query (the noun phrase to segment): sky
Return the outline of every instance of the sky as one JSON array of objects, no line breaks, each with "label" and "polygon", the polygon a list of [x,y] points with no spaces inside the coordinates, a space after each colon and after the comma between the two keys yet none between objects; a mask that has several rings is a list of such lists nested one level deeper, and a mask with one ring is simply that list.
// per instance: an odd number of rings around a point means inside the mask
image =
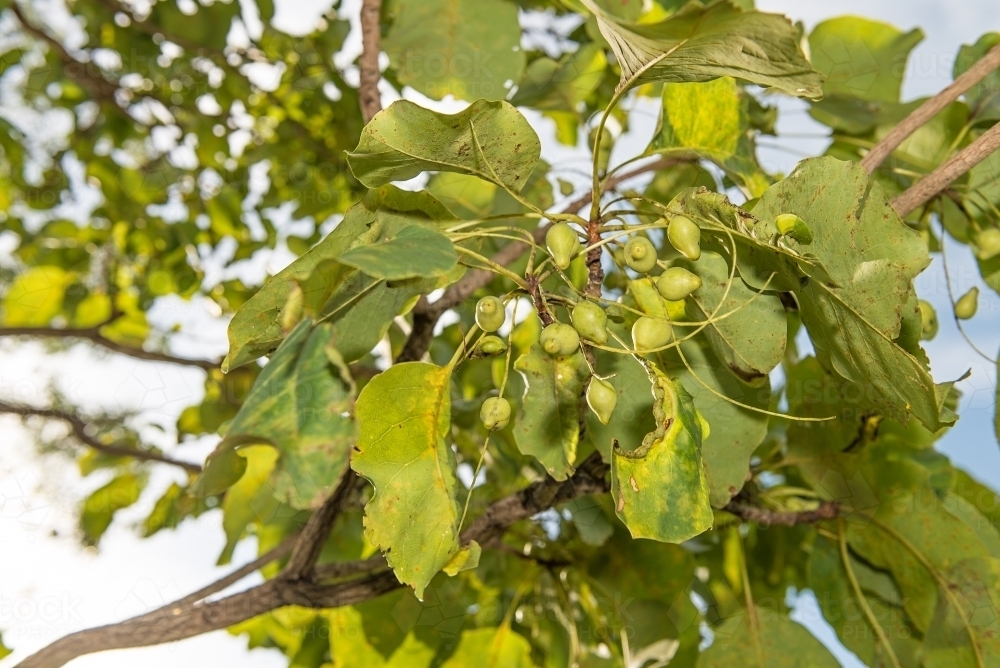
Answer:
[{"label": "sky", "polygon": [[[61,456],[36,457],[27,435],[12,418],[0,417],[0,541],[4,556],[0,574],[0,627],[5,643],[17,651],[0,665],[6,668],[52,640],[75,630],[122,620],[173,600],[218,578],[232,569],[213,565],[223,545],[220,513],[213,512],[149,539],[139,539],[133,526],[148,514],[157,497],[179,475],[165,467],[155,468],[148,489],[137,505],[122,512],[97,550],[81,548],[74,532],[75,509],[84,496],[107,481],[98,474],[81,483],[75,467]],[[49,382],[56,382],[68,398],[84,406],[141,409],[145,435],[152,441],[169,447],[171,427],[181,409],[201,399],[203,372],[101,354],[81,344],[58,356],[47,353],[42,345],[16,345],[0,341],[0,397],[43,404]],[[760,9],[785,13],[809,27],[832,15],[855,14],[888,21],[905,30],[921,25],[927,37],[912,54],[904,85],[905,100],[932,94],[950,83],[951,64],[960,44],[973,42],[982,32],[1000,29],[994,0],[938,1],[847,0],[757,0]],[[1000,490],[1000,452],[993,431],[994,367],[977,356],[957,330],[952,320],[941,258],[936,256],[930,268],[916,280],[918,293],[937,307],[942,327],[938,337],[925,343],[937,381],[956,379],[971,368],[972,376],[961,384],[960,423],[940,441],[940,449],[981,480]],[[72,662],[74,668],[164,667],[182,665],[193,668],[239,665],[248,668],[284,668],[288,660],[275,650],[245,650],[245,640],[217,632],[171,645],[99,654]],[[225,353],[225,322],[213,318],[204,304],[169,300],[159,304],[151,318],[164,330],[180,325],[172,352],[193,357],[218,357]],[[814,155],[824,150],[823,129],[809,119],[801,102],[782,101],[779,130],[789,136],[777,142],[762,142],[761,159],[771,170],[790,171],[803,152]],[[1000,348],[1000,298],[985,288],[979,314],[966,328],[971,339],[990,355]],[[299,34],[328,9],[329,0],[276,0],[276,26]],[[630,133],[620,142],[613,159],[621,160],[644,147],[652,133],[656,114],[641,106],[633,110]],[[981,283],[971,254],[953,243],[947,250],[955,296]],[[809,595],[799,597],[796,616],[834,649],[844,666],[859,665],[820,622],[815,602]],[[572,164],[584,157],[556,144],[549,122],[536,116],[530,118],[542,138],[544,158],[553,164]],[[350,63],[360,46],[356,23],[359,0],[347,0],[340,12],[355,24],[343,62]],[[214,445],[210,438],[173,450],[177,457],[200,462]],[[256,551],[252,541],[245,541],[235,553],[234,565],[251,560]],[[448,100],[431,106],[452,111],[465,105]],[[415,93],[404,91],[405,97],[431,105]]]}]

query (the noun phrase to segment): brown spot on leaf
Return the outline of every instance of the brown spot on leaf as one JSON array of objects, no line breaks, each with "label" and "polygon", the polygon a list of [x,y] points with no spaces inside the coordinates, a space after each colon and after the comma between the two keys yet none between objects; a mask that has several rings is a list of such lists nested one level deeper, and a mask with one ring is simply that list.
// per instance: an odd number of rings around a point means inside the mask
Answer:
[{"label": "brown spot on leaf", "polygon": [[634,476],[630,476],[629,482],[634,492],[639,492],[639,488],[635,479]]},{"label": "brown spot on leaf", "polygon": [[620,492],[618,502],[616,508],[616,512],[620,512],[624,509],[625,505],[625,500],[623,495]]}]

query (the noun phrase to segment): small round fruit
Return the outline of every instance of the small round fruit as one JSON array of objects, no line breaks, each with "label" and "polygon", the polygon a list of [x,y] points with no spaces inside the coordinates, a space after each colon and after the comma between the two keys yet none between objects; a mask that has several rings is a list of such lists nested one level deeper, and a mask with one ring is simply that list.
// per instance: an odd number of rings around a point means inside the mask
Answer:
[{"label": "small round fruit", "polygon": [[504,306],[501,300],[494,296],[488,296],[479,300],[476,307],[476,323],[484,332],[496,332],[504,323],[506,318],[506,314]]},{"label": "small round fruit", "polygon": [[662,348],[671,342],[673,337],[672,328],[670,324],[664,320],[645,317],[639,318],[632,327],[632,335],[634,347],[637,351],[648,351]]},{"label": "small round fruit", "polygon": [[564,270],[568,268],[573,258],[581,249],[581,244],[577,232],[566,223],[556,223],[550,227],[546,234],[546,245],[553,260],[558,268]]},{"label": "small round fruit", "polygon": [[607,425],[609,422],[614,411],[618,400],[618,395],[612,384],[595,376],[592,377],[586,394],[588,405],[602,424]]},{"label": "small round fruit", "polygon": [[630,239],[625,246],[625,259],[628,267],[639,273],[648,273],[656,266],[657,258],[656,250],[652,243],[645,237],[636,236]]},{"label": "small round fruit", "polygon": [[813,237],[811,230],[806,222],[794,214],[781,214],[775,218],[775,224],[779,233],[805,245],[811,244]]},{"label": "small round fruit", "polygon": [[702,286],[702,278],[682,267],[670,267],[661,274],[656,284],[657,290],[664,299],[671,301],[683,300]]},{"label": "small round fruit", "polygon": [[980,232],[975,239],[975,244],[979,260],[988,260],[1000,255],[1000,229],[994,228],[990,228]]},{"label": "small round fruit", "polygon": [[578,350],[580,343],[580,337],[576,330],[570,325],[556,322],[549,325],[542,330],[540,337],[541,347],[549,354],[555,356],[569,356]]},{"label": "small round fruit", "polygon": [[573,309],[571,317],[574,328],[581,337],[600,345],[607,343],[608,338],[607,325],[608,317],[604,309],[594,302],[582,299]]},{"label": "small round fruit", "polygon": [[672,218],[667,229],[667,237],[672,246],[685,257],[690,260],[695,261],[701,257],[700,236],[700,228],[687,217],[679,215]]},{"label": "small round fruit", "polygon": [[978,309],[978,299],[979,291],[977,287],[974,287],[960,298],[955,305],[954,311],[956,318],[964,320],[971,319],[976,313]]},{"label": "small round fruit", "polygon": [[485,355],[489,356],[503,354],[507,349],[507,345],[502,339],[494,335],[488,335],[479,340],[478,346],[479,350]]},{"label": "small round fruit", "polygon": [[488,430],[497,430],[505,428],[509,422],[511,415],[511,407],[508,401],[501,397],[490,397],[483,402],[480,413],[480,417],[483,424]]},{"label": "small round fruit", "polygon": [[936,336],[939,326],[936,311],[930,303],[924,300],[919,300],[918,305],[921,318],[921,340],[931,340]]}]

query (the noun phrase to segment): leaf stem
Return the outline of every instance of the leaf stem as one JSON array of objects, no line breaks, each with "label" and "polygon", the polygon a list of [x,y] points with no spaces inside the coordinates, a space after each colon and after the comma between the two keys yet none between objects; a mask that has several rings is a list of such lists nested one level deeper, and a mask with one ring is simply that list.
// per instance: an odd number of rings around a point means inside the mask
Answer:
[{"label": "leaf stem", "polygon": [[853,590],[867,620],[874,630],[886,652],[894,668],[900,668],[900,665],[890,642],[868,603],[863,593],[850,562],[843,519],[838,517],[838,540],[841,559]]}]

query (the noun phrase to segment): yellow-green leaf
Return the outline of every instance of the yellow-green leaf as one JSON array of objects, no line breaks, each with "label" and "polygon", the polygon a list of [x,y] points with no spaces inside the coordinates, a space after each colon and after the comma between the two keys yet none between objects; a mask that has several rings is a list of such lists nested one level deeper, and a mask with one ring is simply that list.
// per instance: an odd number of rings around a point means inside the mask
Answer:
[{"label": "yellow-green leaf", "polygon": [[360,394],[355,408],[360,430],[352,465],[353,469],[372,483],[376,492],[365,508],[365,527],[369,541],[381,548],[399,580],[413,587],[419,599],[430,581],[451,559],[458,550],[459,508],[457,501],[454,457],[444,438],[449,434],[451,415],[450,386],[451,369],[420,362],[397,364],[374,378]]},{"label": "yellow-green leaf", "polygon": [[613,448],[611,478],[613,499],[617,513],[635,538],[648,538],[665,542],[680,543],[711,528],[713,519],[708,486],[701,454],[702,441],[708,436],[708,425],[695,407],[691,397],[681,384],[674,382],[650,363],[648,369],[654,397],[653,410],[656,428],[644,438],[642,445],[630,452],[618,447]]},{"label": "yellow-green leaf", "polygon": [[75,280],[75,274],[56,266],[44,265],[31,268],[12,281],[6,290],[3,299],[3,321],[7,326],[14,327],[43,326],[48,324],[61,311],[65,289]]}]

